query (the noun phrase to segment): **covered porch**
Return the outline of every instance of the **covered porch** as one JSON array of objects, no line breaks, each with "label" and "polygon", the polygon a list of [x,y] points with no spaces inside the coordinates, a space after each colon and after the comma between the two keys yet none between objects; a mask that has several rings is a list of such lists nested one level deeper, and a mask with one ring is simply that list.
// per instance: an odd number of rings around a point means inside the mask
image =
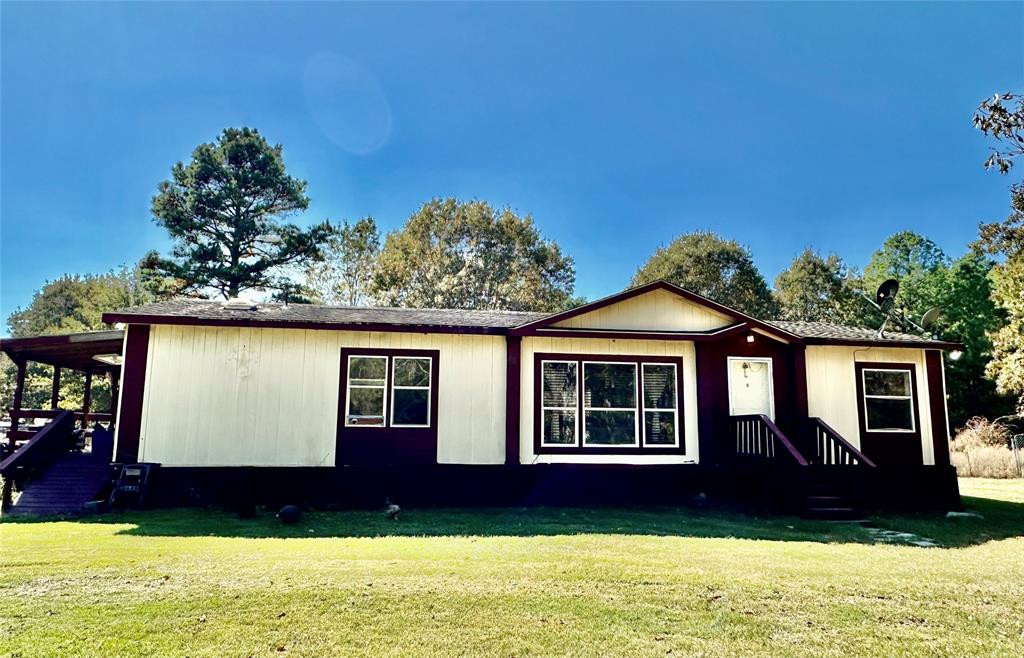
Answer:
[{"label": "covered porch", "polygon": [[[0,448],[0,474],[3,478],[2,508],[10,508],[14,484],[21,486],[40,475],[57,462],[70,459],[89,466],[92,472],[105,471],[112,457],[114,423],[116,418],[124,337],[122,330],[92,332],[0,340],[0,350],[11,359],[16,368],[15,385],[10,409],[5,414],[8,422]],[[25,407],[26,381],[32,363],[49,367],[50,391],[48,408]],[[70,372],[81,373],[84,383],[81,404],[72,409],[62,408],[60,397],[62,379]],[[97,410],[93,408],[94,385],[103,378],[109,378],[110,401],[108,408]]]}]

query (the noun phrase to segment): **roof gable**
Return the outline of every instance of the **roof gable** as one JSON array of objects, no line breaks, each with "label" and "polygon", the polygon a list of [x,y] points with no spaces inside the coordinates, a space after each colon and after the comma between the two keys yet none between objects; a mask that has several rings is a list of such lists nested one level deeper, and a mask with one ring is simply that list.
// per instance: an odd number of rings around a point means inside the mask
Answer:
[{"label": "roof gable", "polygon": [[735,324],[735,319],[720,312],[681,297],[661,288],[657,288],[584,313],[553,322],[548,326],[556,328],[580,329],[695,332],[711,331]]},{"label": "roof gable", "polygon": [[663,280],[658,280],[584,305],[519,326],[512,330],[513,334],[525,335],[538,332],[556,331],[618,331],[689,334],[720,334],[725,328],[744,326],[757,329],[783,341],[800,340],[797,336],[786,330],[750,316]]}]

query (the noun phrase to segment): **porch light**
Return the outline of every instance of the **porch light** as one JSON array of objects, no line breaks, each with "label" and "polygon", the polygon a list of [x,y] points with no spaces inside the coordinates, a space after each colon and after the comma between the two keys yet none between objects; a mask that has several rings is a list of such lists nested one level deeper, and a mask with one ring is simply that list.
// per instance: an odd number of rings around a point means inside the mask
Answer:
[{"label": "porch light", "polygon": [[123,357],[119,354],[102,354],[98,355],[94,355],[93,359],[109,365],[120,366],[123,362]]},{"label": "porch light", "polygon": [[746,336],[746,341],[749,343],[753,343],[755,340],[755,336],[751,333]]},{"label": "porch light", "polygon": [[949,352],[949,356],[950,360],[954,361],[958,361],[963,355],[962,350],[953,350]]}]

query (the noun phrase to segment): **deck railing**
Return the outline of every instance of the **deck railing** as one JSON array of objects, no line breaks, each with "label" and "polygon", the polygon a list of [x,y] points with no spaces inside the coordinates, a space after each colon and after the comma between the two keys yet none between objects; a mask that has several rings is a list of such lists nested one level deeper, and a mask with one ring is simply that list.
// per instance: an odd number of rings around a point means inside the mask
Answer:
[{"label": "deck railing", "polygon": [[811,463],[829,465],[862,465],[874,468],[877,465],[851,444],[835,430],[820,418],[812,417],[807,419],[804,432],[805,452],[809,455]]},{"label": "deck railing", "polygon": [[735,455],[740,459],[774,462],[807,466],[808,462],[772,420],[763,414],[732,416],[735,444]]},{"label": "deck railing", "polygon": [[55,457],[72,447],[74,424],[74,412],[68,411],[60,411],[54,418],[38,431],[27,441],[0,461],[0,475],[9,475],[14,469],[30,469],[46,466]]}]

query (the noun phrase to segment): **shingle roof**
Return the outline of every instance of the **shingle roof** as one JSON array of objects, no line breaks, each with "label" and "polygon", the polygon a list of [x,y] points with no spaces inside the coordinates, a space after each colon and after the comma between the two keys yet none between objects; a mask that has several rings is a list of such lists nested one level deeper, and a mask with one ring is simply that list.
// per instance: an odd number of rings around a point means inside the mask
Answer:
[{"label": "shingle roof", "polygon": [[[549,318],[553,314],[538,312],[449,309],[425,309],[266,303],[256,304],[254,309],[227,309],[221,300],[176,299],[129,308],[104,314],[103,321],[146,324],[208,324],[226,326],[262,326],[308,328],[369,330],[380,331],[393,327],[398,331],[507,334],[510,329]],[[776,320],[763,323],[766,327],[773,327],[813,343],[831,343],[840,344],[951,347],[957,345],[916,335],[887,331],[881,339],[875,330],[818,322]]]},{"label": "shingle roof", "polygon": [[769,323],[802,338],[813,339],[822,339],[828,341],[852,341],[883,344],[890,343],[919,343],[926,344],[943,342],[928,337],[892,331],[886,331],[883,337],[879,338],[876,330],[872,329],[853,327],[822,322],[806,321],[792,321],[774,320]]},{"label": "shingle roof", "polygon": [[171,319],[176,318],[218,322],[332,325],[346,326],[361,325],[382,325],[490,329],[505,329],[546,317],[549,313],[478,310],[392,308],[270,303],[258,303],[255,310],[236,310],[224,307],[220,300],[176,299],[123,309],[104,316],[112,322],[130,322],[134,319],[159,317]]}]

